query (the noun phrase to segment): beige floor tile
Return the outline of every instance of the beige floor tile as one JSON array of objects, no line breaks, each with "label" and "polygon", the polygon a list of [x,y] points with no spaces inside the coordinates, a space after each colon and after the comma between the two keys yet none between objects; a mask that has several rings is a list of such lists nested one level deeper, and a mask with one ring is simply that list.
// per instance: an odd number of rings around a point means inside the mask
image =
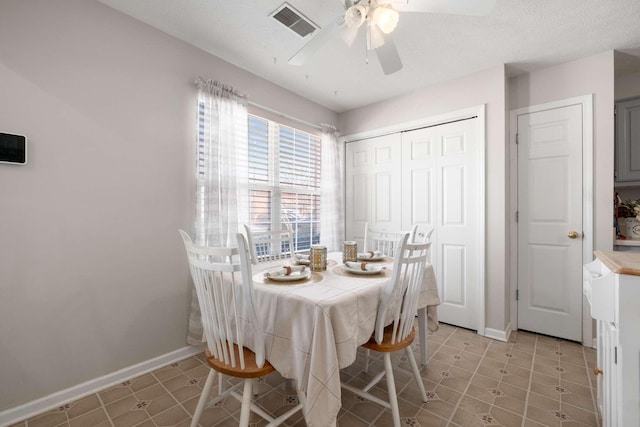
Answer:
[{"label": "beige floor tile", "polygon": [[[516,414],[495,406],[490,409],[490,415],[501,425],[506,427],[515,426],[520,426],[522,423],[522,416]],[[521,411],[517,413],[522,413]]]},{"label": "beige floor tile", "polygon": [[493,402],[495,407],[518,414],[523,414],[526,404],[524,400],[517,399],[509,396],[500,396],[496,398],[494,402]]},{"label": "beige floor tile", "polygon": [[490,414],[481,414],[470,412],[462,408],[458,408],[451,419],[451,421],[461,426],[470,427],[483,427],[492,421]]},{"label": "beige floor tile", "polygon": [[507,384],[521,388],[526,389],[529,387],[529,377],[524,377],[516,375],[504,375],[501,379],[501,383]]},{"label": "beige floor tile", "polygon": [[67,417],[65,412],[60,411],[56,409],[57,410],[50,411],[38,416],[33,417],[27,421],[30,427],[51,427],[59,425],[67,422]]},{"label": "beige floor tile", "polygon": [[560,385],[566,392],[568,392],[591,398],[592,396],[592,391],[591,387],[582,385],[568,381],[562,380],[561,378]]},{"label": "beige floor tile", "polygon": [[114,402],[132,394],[132,392],[128,386],[124,385],[117,385],[105,390],[98,393],[99,396],[102,402],[106,405],[110,403]]},{"label": "beige floor tile", "polygon": [[560,401],[548,398],[548,397],[531,392],[530,391],[528,398],[528,405],[531,406],[546,410],[556,410],[560,409]]},{"label": "beige floor tile", "polygon": [[492,404],[496,396],[489,388],[480,387],[472,383],[469,387],[465,394],[472,397],[485,402]]},{"label": "beige floor tile", "polygon": [[101,424],[109,425],[108,417],[106,413],[102,407],[90,411],[82,414],[74,418],[69,421],[69,426],[74,427],[97,426]]},{"label": "beige floor tile", "polygon": [[559,385],[561,380],[557,377],[546,375],[542,373],[533,371],[531,378],[531,382],[535,383],[547,385]]},{"label": "beige floor tile", "polygon": [[463,396],[458,405],[458,408],[466,411],[473,414],[488,413],[491,407],[489,403],[484,402],[467,395]]},{"label": "beige floor tile", "polygon": [[447,420],[425,410],[420,410],[416,415],[416,419],[421,427],[443,427],[447,426],[448,422]]},{"label": "beige floor tile", "polygon": [[149,415],[144,411],[139,410],[137,411],[129,411],[115,417],[110,417],[115,427],[131,427],[139,424],[150,419]]},{"label": "beige floor tile", "polygon": [[155,423],[157,427],[168,427],[175,426],[182,421],[186,420],[190,417],[185,410],[178,405],[177,405],[158,414],[152,418]]},{"label": "beige floor tile", "polygon": [[566,373],[562,372],[560,376],[561,381],[569,381],[586,387],[590,387],[589,379],[586,373],[574,373],[570,372]]},{"label": "beige floor tile", "polygon": [[159,382],[153,374],[149,373],[130,381],[130,388],[134,393],[154,385]]},{"label": "beige floor tile", "polygon": [[170,394],[164,394],[151,400],[145,408],[146,412],[152,417],[174,406],[178,403]]},{"label": "beige floor tile", "polygon": [[560,427],[562,422],[559,418],[555,417],[553,411],[540,408],[533,406],[528,406],[527,408],[526,417],[529,419],[548,427]]},{"label": "beige floor tile", "polygon": [[349,412],[361,419],[369,423],[373,422],[380,414],[384,409],[380,406],[372,402],[368,401],[357,401],[349,410]]},{"label": "beige floor tile", "polygon": [[[438,331],[429,335],[429,363],[419,369],[429,398],[424,404],[404,354],[392,355],[402,425],[463,427],[492,425],[537,427],[544,426],[597,426],[597,416],[593,401],[595,383],[591,380],[589,366],[595,365],[595,351],[577,344],[522,331],[513,332],[507,344],[478,336],[472,332],[442,324]],[[102,427],[117,426],[154,427],[162,426],[187,427],[197,404],[205,380],[210,371],[202,354],[194,356],[34,417],[14,426],[91,426]],[[385,427],[392,424],[390,411],[374,403],[362,400],[352,393],[343,390],[338,425],[342,427]],[[293,383],[274,372],[256,385],[258,403],[276,416],[285,412],[298,401]],[[205,409],[200,426],[238,426],[240,402],[230,397],[214,407]],[[355,363],[341,372],[341,378],[355,386],[363,387],[383,366],[380,354],[373,354],[370,373],[363,373],[364,352],[360,349]],[[285,427],[306,427],[302,412],[297,412],[285,423]],[[373,394],[387,401],[386,381],[382,382],[371,390]],[[255,414],[251,418],[252,427],[265,427],[267,423]],[[217,396],[217,375],[210,396]],[[238,383],[240,379],[225,379],[230,384]],[[420,347],[412,345],[412,351],[417,355]]]},{"label": "beige floor tile", "polygon": [[164,367],[157,370],[152,373],[158,380],[162,382],[181,374],[183,372],[177,363],[172,364]]},{"label": "beige floor tile", "polygon": [[572,405],[563,403],[561,406],[561,411],[566,414],[572,419],[585,425],[590,426],[597,426],[597,417],[595,413],[591,411],[584,410],[576,407]]},{"label": "beige floor tile", "polygon": [[503,394],[517,400],[525,402],[528,394],[527,391],[528,390],[505,383],[501,383],[498,388]]},{"label": "beige floor tile", "polygon": [[593,400],[591,396],[585,396],[577,394],[571,393],[562,394],[560,400],[562,404],[568,404],[581,409],[589,411],[593,411]]},{"label": "beige floor tile", "polygon": [[338,427],[368,427],[370,423],[368,423],[354,415],[348,412],[339,417],[337,423]]},{"label": "beige floor tile", "polygon": [[78,417],[86,413],[102,407],[101,403],[97,396],[98,395],[93,394],[77,401],[71,403],[69,409],[66,410],[67,415],[70,420],[74,418]]}]

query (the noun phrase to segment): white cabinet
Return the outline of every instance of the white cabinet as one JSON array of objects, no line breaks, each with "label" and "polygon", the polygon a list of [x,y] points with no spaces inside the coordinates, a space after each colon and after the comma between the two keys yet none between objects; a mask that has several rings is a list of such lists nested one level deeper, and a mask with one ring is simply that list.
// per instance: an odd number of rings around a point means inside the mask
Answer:
[{"label": "white cabinet", "polygon": [[637,98],[616,103],[616,174],[615,178],[616,184],[623,185],[640,185],[640,98]]},{"label": "white cabinet", "polygon": [[594,373],[597,377],[597,405],[602,417],[604,427],[640,426],[640,255],[623,252],[602,252],[596,251],[597,260],[585,266],[584,292],[591,305],[591,315],[597,322],[597,366],[593,367]]}]

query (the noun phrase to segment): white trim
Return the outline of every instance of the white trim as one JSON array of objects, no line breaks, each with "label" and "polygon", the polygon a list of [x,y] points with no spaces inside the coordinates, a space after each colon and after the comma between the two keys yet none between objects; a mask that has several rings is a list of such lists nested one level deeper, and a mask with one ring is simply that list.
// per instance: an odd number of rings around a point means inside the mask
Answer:
[{"label": "white trim", "polygon": [[[427,126],[442,124],[449,121],[469,118],[478,115],[484,117],[485,104],[467,108],[416,120],[388,126],[371,130],[343,136],[340,137],[340,140],[346,143],[354,141],[376,137],[387,134],[405,131]],[[481,125],[483,130],[486,122],[482,121]],[[482,136],[485,136],[483,132]]]},{"label": "white trim", "polygon": [[67,403],[84,397],[125,381],[202,352],[203,348],[190,346],[186,346],[177,350],[122,369],[54,393],[10,409],[0,412],[0,426],[7,426]]},{"label": "white trim", "polygon": [[478,282],[476,291],[478,300],[476,309],[478,319],[477,330],[478,334],[484,336],[486,332],[485,326],[486,284],[485,270],[486,254],[486,244],[485,237],[486,221],[485,217],[486,205],[486,178],[485,174],[486,138],[486,129],[485,104],[479,105],[424,118],[348,135],[340,137],[341,144],[409,130],[446,123],[452,121],[470,118],[476,116],[478,120],[478,131],[477,140],[481,145],[478,161],[478,174],[480,182],[480,191],[478,191],[478,221],[482,225],[478,227],[479,250],[478,261]]},{"label": "white trim", "polygon": [[497,340],[504,342],[508,342],[510,335],[512,331],[510,323],[509,323],[504,331],[496,329],[490,328],[485,328],[485,337]]},{"label": "white trim", "polygon": [[[517,207],[517,148],[516,144],[517,118],[520,115],[574,105],[582,105],[582,115],[583,145],[582,149],[583,199],[583,228],[582,251],[583,264],[593,261],[594,218],[593,213],[594,205],[593,194],[594,190],[593,173],[593,94],[587,95],[531,106],[510,110],[510,128],[509,132],[510,140],[510,204],[509,208],[510,218],[510,272],[510,321],[516,331],[518,329],[517,318],[517,303],[515,297],[517,285],[517,225],[515,218]],[[591,347],[593,344],[593,326],[589,316],[583,315],[588,308],[583,301],[582,331],[583,345]]]}]

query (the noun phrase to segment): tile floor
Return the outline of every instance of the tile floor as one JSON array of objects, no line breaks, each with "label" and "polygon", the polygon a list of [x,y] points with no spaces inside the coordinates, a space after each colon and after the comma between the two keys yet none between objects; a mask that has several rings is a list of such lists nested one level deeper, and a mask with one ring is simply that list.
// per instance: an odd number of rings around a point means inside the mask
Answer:
[{"label": "tile floor", "polygon": [[[591,370],[595,363],[595,351],[574,343],[525,332],[513,332],[508,343],[488,339],[463,329],[441,324],[440,329],[430,336],[428,365],[421,369],[429,401],[422,403],[404,356],[397,356],[394,362],[396,380],[402,424],[409,426],[527,426],[600,426],[594,404],[595,384]],[[188,426],[208,371],[202,353],[13,425],[22,427],[67,426],[108,426],[121,427]],[[343,390],[343,405],[337,422],[340,427],[387,426],[392,425],[389,411]],[[282,412],[298,401],[290,382],[273,373],[261,382],[258,402],[273,413]],[[233,397],[206,410],[201,420],[201,426],[238,426],[239,404]],[[356,362],[342,372],[343,381],[363,385],[371,377],[362,371],[364,355],[361,351]],[[306,424],[298,412],[288,421],[287,426],[302,427]],[[386,386],[383,380],[372,392],[386,399]],[[371,364],[370,373],[383,367],[379,358]],[[265,426],[264,422],[252,414],[252,426]],[[218,388],[212,387],[212,395]],[[414,348],[417,358],[417,343]]]}]

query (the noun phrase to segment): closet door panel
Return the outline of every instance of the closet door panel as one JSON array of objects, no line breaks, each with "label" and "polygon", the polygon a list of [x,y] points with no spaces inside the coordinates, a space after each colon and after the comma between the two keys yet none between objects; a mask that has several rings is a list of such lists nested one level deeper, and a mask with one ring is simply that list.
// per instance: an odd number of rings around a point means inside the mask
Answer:
[{"label": "closet door panel", "polygon": [[354,240],[362,247],[364,238],[364,227],[367,222],[373,226],[397,231],[401,226],[401,147],[399,133],[348,143],[346,147],[346,222],[345,226],[347,239]]}]

